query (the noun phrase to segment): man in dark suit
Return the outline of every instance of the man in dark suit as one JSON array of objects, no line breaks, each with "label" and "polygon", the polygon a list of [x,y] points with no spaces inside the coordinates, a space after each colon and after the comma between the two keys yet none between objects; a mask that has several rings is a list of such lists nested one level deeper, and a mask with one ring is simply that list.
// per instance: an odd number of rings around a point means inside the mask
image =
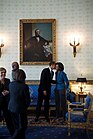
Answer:
[{"label": "man in dark suit", "polygon": [[19,69],[19,65],[18,62],[13,62],[12,65],[12,81],[16,80],[15,79],[15,72]]},{"label": "man in dark suit", "polygon": [[50,122],[49,115],[49,102],[51,91],[51,83],[53,82],[52,77],[53,79],[53,71],[52,71],[55,67],[55,62],[53,61],[49,63],[49,67],[42,70],[41,74],[40,83],[38,90],[38,100],[36,110],[36,117],[35,122],[37,122],[40,115],[42,103],[44,99],[44,115],[47,122]]}]

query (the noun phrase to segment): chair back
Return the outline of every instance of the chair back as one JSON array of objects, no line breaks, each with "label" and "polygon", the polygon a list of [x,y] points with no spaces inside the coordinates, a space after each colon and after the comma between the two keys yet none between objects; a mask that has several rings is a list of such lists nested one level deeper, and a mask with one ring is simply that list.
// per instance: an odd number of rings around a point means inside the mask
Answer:
[{"label": "chair back", "polygon": [[71,92],[71,91],[72,90],[66,92],[67,101],[68,100],[70,102],[75,102],[76,95],[75,92]]},{"label": "chair back", "polygon": [[91,93],[89,93],[86,98],[85,105],[84,106],[84,110],[85,108],[84,114],[86,118],[87,123],[89,120],[90,115],[92,106],[93,96]]},{"label": "chair back", "polygon": [[[80,127],[83,127],[83,125],[88,133],[88,130],[90,119],[89,120],[90,117],[92,105],[93,99],[93,95],[90,93],[89,92],[86,98],[85,105],[84,104],[76,103],[78,102],[73,103],[69,103],[68,106],[68,112],[66,114],[66,119],[68,119],[68,136],[70,136],[70,130],[72,126],[72,123],[77,125],[80,124]],[[71,109],[71,106],[75,106],[75,108],[72,107]]]},{"label": "chair back", "polygon": [[88,109],[90,105],[91,101],[91,99],[90,95],[87,95],[86,97],[85,106],[84,104],[84,109]]}]

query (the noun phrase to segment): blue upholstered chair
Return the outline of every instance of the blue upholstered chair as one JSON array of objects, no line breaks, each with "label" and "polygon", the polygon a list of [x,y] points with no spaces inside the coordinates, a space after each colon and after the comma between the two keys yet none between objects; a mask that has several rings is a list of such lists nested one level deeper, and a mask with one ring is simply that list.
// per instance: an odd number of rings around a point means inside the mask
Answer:
[{"label": "blue upholstered chair", "polygon": [[33,110],[34,106],[35,108],[37,104],[38,92],[38,85],[31,85],[30,84],[29,89],[31,100],[30,106],[31,106]]},{"label": "blue upholstered chair", "polygon": [[70,103],[69,101],[68,106],[68,112],[66,114],[66,119],[68,122],[68,136],[70,136],[70,132],[71,128],[75,127],[76,128],[85,128],[87,132],[88,135],[88,132],[89,120],[90,122],[89,118],[91,111],[92,104],[93,98],[92,94],[89,93],[86,98],[85,103],[78,102],[74,102]]},{"label": "blue upholstered chair", "polygon": [[68,101],[73,102],[75,101],[76,97],[76,96],[75,92],[71,91],[72,90],[67,90],[66,95]]}]

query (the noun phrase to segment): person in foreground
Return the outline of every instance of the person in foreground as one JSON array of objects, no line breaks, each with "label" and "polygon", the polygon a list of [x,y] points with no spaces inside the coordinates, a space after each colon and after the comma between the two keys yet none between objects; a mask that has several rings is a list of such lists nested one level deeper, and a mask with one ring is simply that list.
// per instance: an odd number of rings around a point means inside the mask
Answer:
[{"label": "person in foreground", "polygon": [[43,100],[44,100],[44,115],[47,122],[50,122],[49,115],[49,102],[51,91],[51,84],[53,81],[52,82],[53,75],[53,71],[52,71],[55,67],[55,62],[53,61],[49,63],[49,67],[42,70],[41,74],[40,83],[38,90],[38,100],[36,110],[36,115],[35,122],[37,122],[39,118],[41,110],[41,108]]},{"label": "person in foreground", "polygon": [[9,87],[10,79],[6,78],[6,69],[2,67],[0,67],[0,109],[3,113],[3,116],[5,120],[7,127],[11,135],[13,135],[14,130],[11,119],[11,115],[8,109],[8,104],[10,95],[9,92]]},{"label": "person in foreground", "polygon": [[65,121],[66,106],[66,91],[69,87],[69,81],[65,72],[64,71],[64,66],[61,62],[57,62],[56,65],[56,72],[57,70],[56,75],[56,80],[55,95],[56,109],[56,118],[63,117],[64,121]]},{"label": "person in foreground", "polygon": [[12,119],[14,125],[15,131],[14,129],[14,134],[12,135],[12,139],[25,139],[25,133],[27,126],[27,108],[29,107],[30,103],[30,98],[29,89],[28,85],[25,84],[25,80],[26,76],[25,72],[22,70],[20,69],[16,71],[15,76],[15,81],[11,82],[9,85],[10,99],[9,103],[8,108],[9,109],[11,113]]}]

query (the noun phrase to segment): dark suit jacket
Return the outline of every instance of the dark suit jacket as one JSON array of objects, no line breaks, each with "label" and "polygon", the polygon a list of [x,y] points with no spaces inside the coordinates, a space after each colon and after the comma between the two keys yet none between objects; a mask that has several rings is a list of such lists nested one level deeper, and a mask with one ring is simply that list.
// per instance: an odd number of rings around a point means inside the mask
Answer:
[{"label": "dark suit jacket", "polygon": [[0,104],[1,106],[3,102],[3,105],[6,101],[8,104],[9,98],[9,94],[8,94],[5,96],[3,96],[2,92],[5,90],[7,90],[8,92],[9,88],[10,79],[6,78],[4,80],[4,84],[1,84],[0,82]]},{"label": "dark suit jacket", "polygon": [[29,89],[28,85],[27,85],[24,83],[23,83],[16,81],[14,81],[10,83],[9,87],[10,95],[10,99],[9,103],[8,108],[11,112],[18,112],[16,113],[24,112],[30,104],[30,96]]},{"label": "dark suit jacket", "polygon": [[51,74],[49,68],[45,68],[45,70],[44,68],[41,74],[40,83],[38,91],[39,89],[39,93],[41,91],[42,93],[45,89],[47,92],[47,94],[48,92],[50,96],[51,90],[51,85],[52,79]]}]

